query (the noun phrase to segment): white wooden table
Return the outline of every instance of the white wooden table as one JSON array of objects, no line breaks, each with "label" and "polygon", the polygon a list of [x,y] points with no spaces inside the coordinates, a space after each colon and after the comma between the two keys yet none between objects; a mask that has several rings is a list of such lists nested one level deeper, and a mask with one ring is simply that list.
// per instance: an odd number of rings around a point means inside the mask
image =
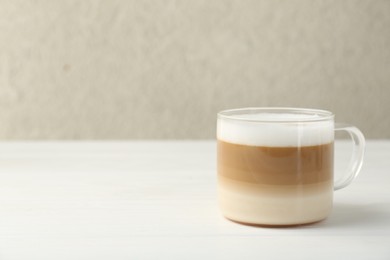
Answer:
[{"label": "white wooden table", "polygon": [[[221,216],[216,203],[216,142],[209,141],[61,142],[0,142],[0,259],[229,259],[390,259],[390,141],[368,141],[366,152],[366,159],[361,173],[351,186],[335,193],[334,211],[328,219],[317,224],[295,228],[262,228],[246,226],[230,222]],[[348,158],[349,147],[343,144],[337,146],[337,158]]]}]

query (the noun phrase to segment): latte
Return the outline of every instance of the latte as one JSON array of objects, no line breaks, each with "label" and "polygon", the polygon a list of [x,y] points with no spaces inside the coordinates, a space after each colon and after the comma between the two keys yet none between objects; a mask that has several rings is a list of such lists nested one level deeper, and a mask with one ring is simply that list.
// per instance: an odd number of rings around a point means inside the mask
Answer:
[{"label": "latte", "polygon": [[[240,120],[223,119],[218,121],[217,137],[218,141],[218,185],[219,205],[225,217],[242,223],[265,225],[294,225],[319,221],[327,217],[332,208],[333,184],[333,121],[316,121],[315,115],[277,114],[249,114],[240,116]],[[261,120],[272,120],[276,118],[279,124],[271,124]],[[306,115],[310,121],[305,122]]]}]

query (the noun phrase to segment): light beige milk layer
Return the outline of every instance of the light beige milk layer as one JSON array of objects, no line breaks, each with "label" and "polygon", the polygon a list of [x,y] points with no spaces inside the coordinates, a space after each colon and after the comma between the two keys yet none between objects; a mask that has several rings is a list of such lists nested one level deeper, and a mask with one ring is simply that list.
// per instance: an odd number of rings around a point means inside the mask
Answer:
[{"label": "light beige milk layer", "polygon": [[219,204],[224,216],[235,221],[251,224],[268,225],[295,225],[319,221],[327,217],[330,213],[332,207],[333,185],[332,181],[328,181],[312,184],[298,185],[270,185],[256,184],[232,180],[219,175],[218,182],[219,182],[218,189]]}]

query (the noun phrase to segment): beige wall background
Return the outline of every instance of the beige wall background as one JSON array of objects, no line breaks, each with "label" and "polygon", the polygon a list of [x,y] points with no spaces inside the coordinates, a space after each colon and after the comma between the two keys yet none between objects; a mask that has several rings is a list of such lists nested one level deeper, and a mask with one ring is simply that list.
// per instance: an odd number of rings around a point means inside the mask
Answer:
[{"label": "beige wall background", "polygon": [[221,109],[251,106],[293,106],[329,109],[336,113],[337,121],[349,122],[361,128],[368,138],[390,138],[390,0],[291,0],[287,1],[269,0],[189,0],[185,1],[159,0],[100,1],[96,0],[67,1],[10,1],[0,0],[0,139],[144,139],[174,138],[187,139],[214,138],[216,114]]}]

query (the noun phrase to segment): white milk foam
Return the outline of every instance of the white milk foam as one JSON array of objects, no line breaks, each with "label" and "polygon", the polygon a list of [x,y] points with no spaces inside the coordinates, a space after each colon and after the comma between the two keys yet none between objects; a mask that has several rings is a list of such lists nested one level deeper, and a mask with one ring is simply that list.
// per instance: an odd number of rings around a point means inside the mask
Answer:
[{"label": "white milk foam", "polygon": [[320,116],[316,114],[303,114],[283,113],[254,113],[250,114],[246,114],[236,115],[234,117],[239,119],[254,120],[258,120],[277,121],[289,121],[306,120],[321,119],[321,116]]},{"label": "white milk foam", "polygon": [[[264,113],[254,114],[235,115],[234,118],[244,119],[242,120],[235,120],[223,118],[218,118],[217,129],[217,138],[222,141],[238,144],[258,146],[285,147],[288,146],[309,146],[332,143],[334,139],[334,125],[333,120],[325,121],[306,121],[304,120],[321,119],[319,115],[290,114]],[[259,122],[254,120],[266,121],[268,122]]]}]

